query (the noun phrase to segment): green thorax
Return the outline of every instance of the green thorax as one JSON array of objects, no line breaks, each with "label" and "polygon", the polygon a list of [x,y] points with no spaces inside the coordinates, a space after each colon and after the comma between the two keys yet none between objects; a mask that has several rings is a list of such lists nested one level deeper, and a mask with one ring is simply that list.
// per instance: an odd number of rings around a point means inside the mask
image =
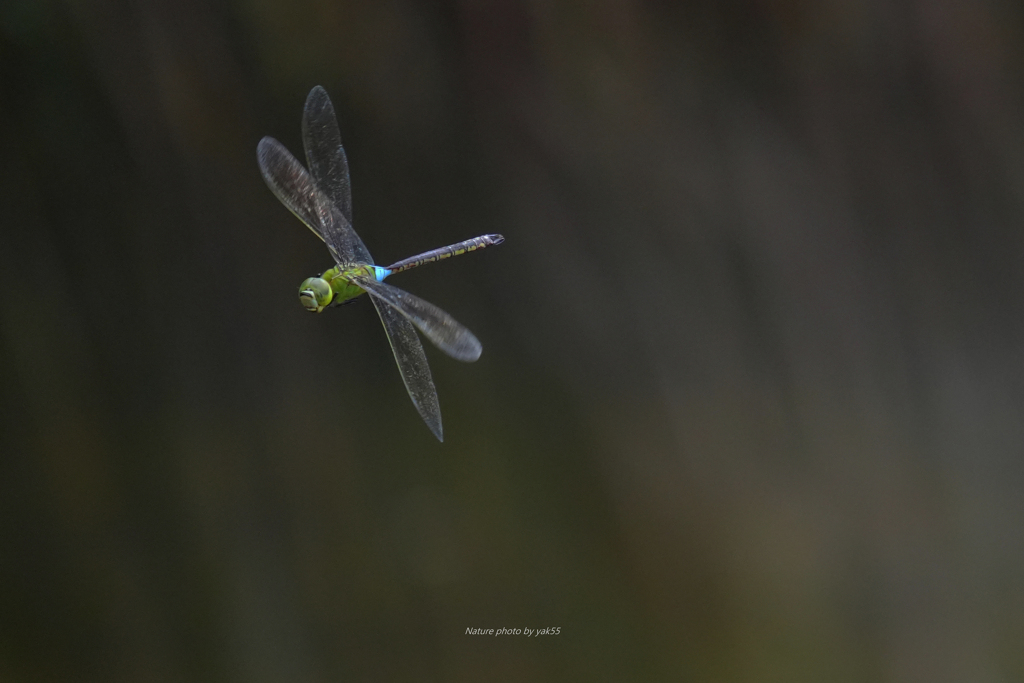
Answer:
[{"label": "green thorax", "polygon": [[332,302],[339,304],[363,294],[366,290],[351,282],[351,278],[359,276],[375,279],[373,267],[365,265],[339,265],[323,273],[321,278],[329,283],[333,292]]}]

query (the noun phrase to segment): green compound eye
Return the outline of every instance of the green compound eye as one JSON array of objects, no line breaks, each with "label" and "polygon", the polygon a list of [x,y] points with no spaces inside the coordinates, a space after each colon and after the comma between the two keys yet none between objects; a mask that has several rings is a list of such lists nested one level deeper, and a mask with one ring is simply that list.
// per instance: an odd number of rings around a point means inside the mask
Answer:
[{"label": "green compound eye", "polygon": [[299,297],[302,304],[309,312],[321,312],[331,301],[333,296],[333,292],[329,284],[321,278],[307,278],[300,286]]}]

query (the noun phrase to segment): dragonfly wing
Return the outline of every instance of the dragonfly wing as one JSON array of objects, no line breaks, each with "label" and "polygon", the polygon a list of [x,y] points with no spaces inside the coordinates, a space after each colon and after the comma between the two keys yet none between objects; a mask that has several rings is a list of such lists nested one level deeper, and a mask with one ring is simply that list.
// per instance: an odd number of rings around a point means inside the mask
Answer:
[{"label": "dragonfly wing", "polygon": [[383,324],[405,386],[414,405],[424,421],[438,440],[443,442],[442,424],[438,400],[424,350],[413,325],[403,314],[380,298],[370,296]]},{"label": "dragonfly wing", "polygon": [[307,171],[283,145],[271,137],[264,137],[258,145],[258,163],[264,179],[271,190],[283,204],[325,242],[336,262],[340,264],[365,263],[361,256],[367,250],[337,206],[319,187]]},{"label": "dragonfly wing", "polygon": [[431,342],[448,355],[460,361],[472,362],[478,359],[482,351],[482,345],[471,332],[438,307],[405,291],[368,277],[357,277],[352,280],[369,293],[376,300],[382,301],[398,311],[422,332]]},{"label": "dragonfly wing", "polygon": [[317,85],[310,91],[305,104],[302,122],[302,134],[308,169],[323,191],[325,191],[339,208],[347,220],[352,224],[352,208],[350,178],[347,158],[342,146],[339,128],[333,106],[325,90]]}]

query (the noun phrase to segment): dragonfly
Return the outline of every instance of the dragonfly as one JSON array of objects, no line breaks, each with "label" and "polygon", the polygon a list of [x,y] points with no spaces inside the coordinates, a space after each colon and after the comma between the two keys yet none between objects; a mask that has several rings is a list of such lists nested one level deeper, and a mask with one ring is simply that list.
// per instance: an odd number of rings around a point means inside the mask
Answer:
[{"label": "dragonfly", "polygon": [[334,108],[325,90],[317,85],[309,92],[303,112],[302,135],[308,170],[278,141],[268,135],[257,144],[257,160],[262,175],[272,193],[327,246],[336,265],[318,276],[307,278],[299,287],[299,300],[306,310],[315,313],[350,302],[364,293],[368,294],[382,322],[400,373],[413,404],[428,427],[438,440],[443,442],[443,430],[437,394],[423,347],[416,333],[417,329],[439,349],[456,360],[471,362],[478,359],[482,351],[481,343],[469,330],[433,304],[383,281],[391,275],[425,264],[502,243],[504,239],[500,234],[488,234],[422,253],[384,267],[377,266],[363,242],[353,228],[350,173]]}]

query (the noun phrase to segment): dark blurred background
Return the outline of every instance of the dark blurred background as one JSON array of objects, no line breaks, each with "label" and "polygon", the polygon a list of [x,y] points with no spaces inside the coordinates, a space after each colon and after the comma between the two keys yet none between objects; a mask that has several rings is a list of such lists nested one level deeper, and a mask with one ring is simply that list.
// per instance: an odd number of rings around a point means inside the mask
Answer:
[{"label": "dark blurred background", "polygon": [[[173,0],[7,0],[0,12],[0,681],[1024,681],[1024,655],[1024,6],[999,0],[656,1]],[[369,300],[312,317],[296,301],[299,282],[331,265],[327,251],[267,190],[256,167],[256,141],[271,134],[299,155],[304,96],[317,83],[332,95],[352,169],[356,227],[380,263],[488,232],[504,233],[505,245],[407,273],[394,282],[449,311],[484,342],[482,360],[466,366],[427,346],[442,408],[447,442],[438,444],[412,408]],[[562,628],[557,637],[470,637],[465,628]]]}]

